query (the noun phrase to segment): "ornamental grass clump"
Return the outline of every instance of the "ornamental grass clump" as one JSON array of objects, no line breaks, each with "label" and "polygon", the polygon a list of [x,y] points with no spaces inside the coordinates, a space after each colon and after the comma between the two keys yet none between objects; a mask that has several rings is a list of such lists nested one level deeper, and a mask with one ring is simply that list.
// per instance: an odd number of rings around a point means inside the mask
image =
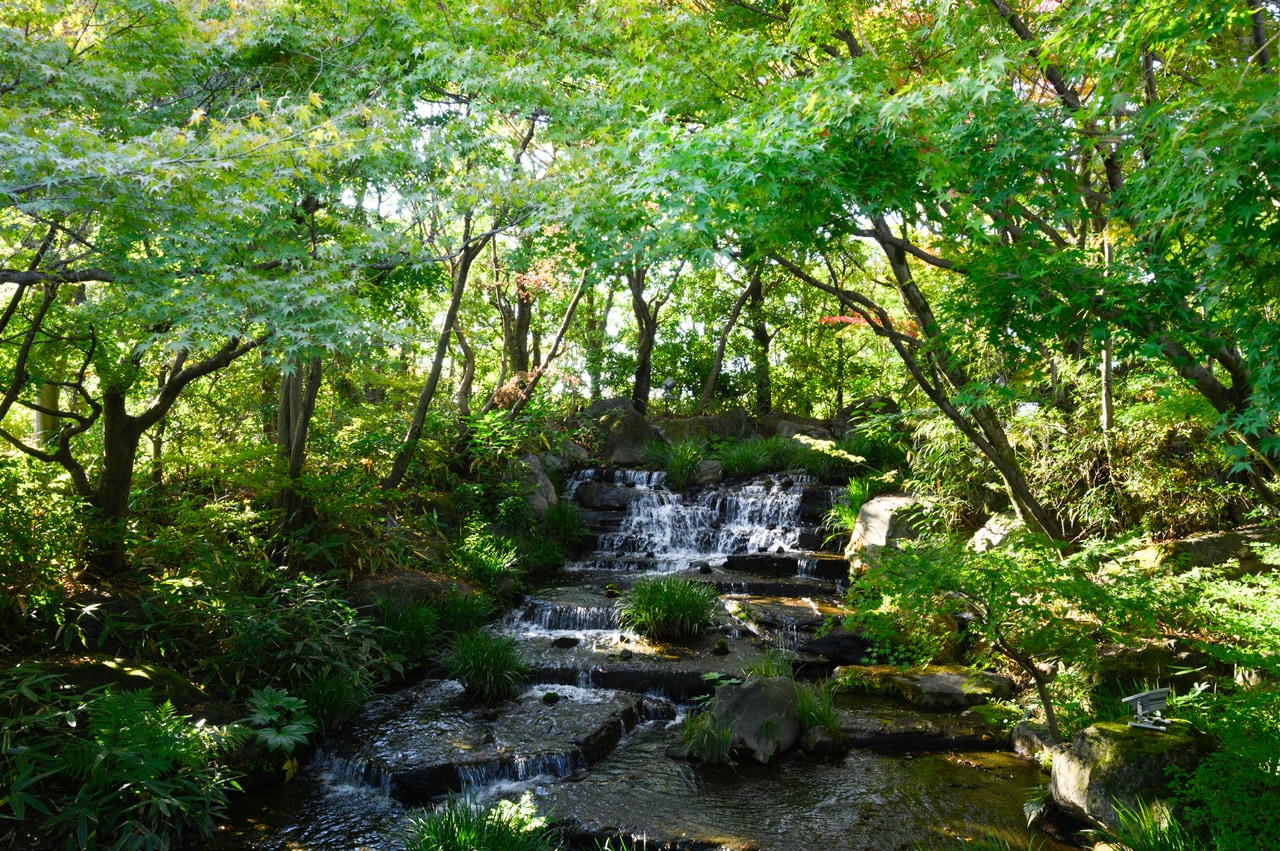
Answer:
[{"label": "ornamental grass clump", "polygon": [[712,584],[675,577],[639,579],[633,587],[622,595],[619,602],[620,620],[623,627],[660,640],[675,640],[696,637],[711,620],[711,614],[719,599],[717,591]]},{"label": "ornamental grass clump", "polygon": [[529,667],[521,656],[514,640],[505,636],[493,636],[480,630],[475,630],[458,636],[444,662],[446,670],[463,685],[469,695],[486,703],[495,703],[513,696],[526,679]]},{"label": "ornamental grass clump", "polygon": [[545,817],[538,816],[530,795],[526,793],[519,802],[505,801],[484,805],[465,797],[450,797],[433,812],[421,811],[411,815],[405,845],[408,851],[527,851],[554,851],[559,847]]}]

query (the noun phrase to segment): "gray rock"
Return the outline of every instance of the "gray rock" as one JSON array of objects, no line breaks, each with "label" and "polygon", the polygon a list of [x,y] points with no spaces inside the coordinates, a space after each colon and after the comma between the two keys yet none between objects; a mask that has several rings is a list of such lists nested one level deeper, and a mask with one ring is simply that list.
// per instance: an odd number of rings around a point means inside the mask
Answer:
[{"label": "gray rock", "polygon": [[781,420],[776,425],[775,434],[779,437],[793,438],[799,436],[803,436],[819,440],[834,441],[834,436],[827,426],[817,426],[786,420]]},{"label": "gray rock", "polygon": [[1011,730],[1011,743],[1014,751],[1020,756],[1031,759],[1038,759],[1041,753],[1052,747],[1053,742],[1046,727],[1026,721],[1021,721]]},{"label": "gray rock", "polygon": [[799,748],[809,755],[820,758],[839,755],[848,750],[848,742],[841,731],[822,726],[807,729],[802,735],[799,742]]},{"label": "gray rock", "polygon": [[700,461],[697,469],[696,480],[696,484],[704,486],[718,484],[724,479],[724,472],[723,465],[718,461],[709,459]]},{"label": "gray rock", "polygon": [[902,689],[902,693],[908,700],[924,709],[937,710],[961,709],[983,704],[992,699],[1005,699],[1013,694],[1013,683],[1008,677],[987,672],[974,672],[959,668],[943,668],[931,666],[921,671],[902,673],[890,678]]},{"label": "gray rock", "polygon": [[608,463],[625,466],[640,465],[644,460],[644,450],[646,445],[662,435],[640,414],[630,407],[609,409],[597,419],[593,420],[605,435],[601,448],[601,455]]},{"label": "gray rock", "polygon": [[720,414],[671,421],[663,424],[660,429],[665,439],[673,442],[677,440],[706,440],[712,438],[728,438],[742,440],[757,438],[761,435],[752,424],[749,416],[745,410],[733,409]]},{"label": "gray rock", "polygon": [[981,528],[977,530],[966,545],[967,549],[977,553],[982,553],[1002,545],[1011,533],[1024,525],[1021,520],[1012,515],[1002,515],[992,515]]},{"label": "gray rock", "polygon": [[860,510],[847,552],[851,557],[858,552],[872,553],[883,548],[896,546],[897,541],[915,538],[918,534],[911,521],[911,517],[920,504],[916,497],[900,495],[883,495],[869,500]]},{"label": "gray rock", "polygon": [[597,421],[607,413],[615,411],[619,411],[636,413],[636,409],[630,399],[626,397],[615,397],[607,399],[602,399],[592,402],[583,413],[584,418],[593,421]]},{"label": "gray rock", "polygon": [[798,426],[817,429],[827,429],[830,424],[829,420],[806,417],[775,410],[761,418],[758,424],[759,431],[763,436],[772,437],[779,433],[779,425],[784,421],[790,423],[793,427]]},{"label": "gray rock", "polygon": [[1054,754],[1050,787],[1054,801],[1065,810],[1108,827],[1118,825],[1117,805],[1133,810],[1170,807],[1173,802],[1167,776],[1169,767],[1190,770],[1209,749],[1208,738],[1185,721],[1174,720],[1165,733],[1130,727],[1124,722],[1101,722],[1078,733],[1069,747],[1065,747]]},{"label": "gray rock", "polygon": [[716,691],[711,711],[713,719],[731,729],[731,749],[740,756],[767,765],[774,756],[795,746],[800,739],[801,729],[798,713],[798,700],[794,681],[787,677],[762,677],[750,676],[744,683],[721,685]]},{"label": "gray rock", "polygon": [[531,515],[539,519],[543,517],[549,507],[558,503],[559,499],[555,486],[550,480],[537,456],[530,454],[519,457],[513,474],[525,493],[526,501]]},{"label": "gray rock", "polygon": [[576,498],[584,508],[600,511],[618,511],[623,510],[632,502],[639,498],[636,490],[615,485],[598,482],[587,482],[580,485],[575,492]]}]

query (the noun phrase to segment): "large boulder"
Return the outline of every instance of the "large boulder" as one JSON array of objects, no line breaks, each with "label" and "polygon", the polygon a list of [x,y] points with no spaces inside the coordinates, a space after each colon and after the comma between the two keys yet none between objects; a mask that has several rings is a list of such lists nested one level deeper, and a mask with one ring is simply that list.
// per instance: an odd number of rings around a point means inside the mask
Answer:
[{"label": "large boulder", "polygon": [[982,553],[1002,546],[1013,532],[1024,525],[1016,516],[1009,514],[996,514],[989,518],[983,526],[977,530],[966,545],[967,549],[977,553]]},{"label": "large boulder", "polygon": [[538,456],[531,454],[527,454],[517,459],[513,475],[524,494],[531,515],[541,520],[549,507],[558,503],[559,499],[555,486],[547,475]]},{"label": "large boulder", "polygon": [[835,439],[830,429],[823,425],[812,425],[805,423],[788,420],[780,420],[777,425],[775,433],[779,437],[791,438],[800,437],[806,437],[818,440],[831,441]]},{"label": "large boulder", "polygon": [[598,511],[618,511],[625,510],[628,505],[642,496],[634,489],[606,483],[590,481],[582,484],[575,490],[575,495],[580,504],[585,508]]},{"label": "large boulder", "polygon": [[1171,807],[1173,800],[1167,776],[1170,767],[1190,770],[1209,749],[1209,739],[1187,722],[1174,719],[1166,732],[1130,727],[1125,722],[1100,722],[1078,733],[1070,746],[1054,753],[1050,789],[1054,801],[1065,810],[1108,827],[1118,826],[1117,806],[1132,810]]},{"label": "large boulder", "polygon": [[874,554],[878,550],[896,546],[898,541],[917,537],[917,532],[912,522],[912,516],[920,504],[916,497],[904,495],[882,495],[867,501],[860,510],[850,542],[847,553],[851,558],[860,553]]},{"label": "large boulder", "polygon": [[666,440],[670,442],[686,440],[706,440],[714,438],[722,438],[742,440],[757,438],[761,435],[752,424],[749,416],[745,410],[733,409],[719,414],[674,420],[662,424],[659,428]]},{"label": "large boulder", "polygon": [[802,731],[798,710],[798,700],[795,682],[787,677],[766,677],[750,676],[743,683],[727,684],[717,688],[711,710],[713,720],[731,730],[731,751],[765,765],[776,755],[794,747],[800,739]]},{"label": "large boulder", "polygon": [[782,423],[788,423],[787,428],[792,434],[803,433],[803,429],[828,429],[830,424],[829,420],[806,417],[775,410],[761,418],[758,423],[759,433],[765,437],[772,437],[779,433],[779,429]]},{"label": "large boulder", "polygon": [[606,462],[623,466],[634,466],[643,463],[645,445],[662,436],[626,399],[614,399],[595,403],[587,410],[587,416],[604,436],[600,452]]},{"label": "large boulder", "polygon": [[1141,567],[1159,567],[1172,563],[1184,568],[1220,566],[1235,561],[1241,574],[1256,574],[1278,566],[1265,560],[1265,548],[1257,545],[1278,542],[1280,536],[1275,527],[1257,525],[1241,527],[1230,531],[1205,534],[1183,539],[1152,544],[1134,553],[1133,558]]}]

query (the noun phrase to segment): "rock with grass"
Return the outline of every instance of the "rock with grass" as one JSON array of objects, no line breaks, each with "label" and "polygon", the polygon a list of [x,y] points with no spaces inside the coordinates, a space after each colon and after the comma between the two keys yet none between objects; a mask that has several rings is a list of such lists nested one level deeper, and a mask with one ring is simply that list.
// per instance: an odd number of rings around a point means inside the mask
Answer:
[{"label": "rock with grass", "polygon": [[730,732],[730,748],[740,757],[767,764],[777,755],[790,749],[799,742],[802,732],[795,681],[788,677],[766,677],[750,676],[743,682],[722,685],[717,689],[710,713],[715,722],[728,728]]},{"label": "rock with grass", "polygon": [[[653,441],[662,439],[660,433],[627,400],[624,404],[613,404],[599,409],[593,404],[585,416],[605,435],[599,452],[607,463],[625,466],[640,465],[645,459],[645,446]],[[620,400],[608,400],[615,403]]]},{"label": "rock with grass", "polygon": [[1186,721],[1172,720],[1168,730],[1161,732],[1128,726],[1127,722],[1100,722],[1076,734],[1070,746],[1054,753],[1050,790],[1056,804],[1067,811],[1108,827],[1119,826],[1121,808],[1132,811],[1172,807],[1174,802],[1169,783],[1169,769],[1190,770],[1209,749],[1209,739]]},{"label": "rock with grass", "polygon": [[975,671],[959,666],[928,665],[917,669],[905,670],[890,666],[845,666],[836,669],[835,676],[843,682],[847,688],[896,696],[925,710],[936,711],[961,710],[984,704],[991,700],[1007,699],[1013,692],[1013,682],[1007,677],[989,672]]}]

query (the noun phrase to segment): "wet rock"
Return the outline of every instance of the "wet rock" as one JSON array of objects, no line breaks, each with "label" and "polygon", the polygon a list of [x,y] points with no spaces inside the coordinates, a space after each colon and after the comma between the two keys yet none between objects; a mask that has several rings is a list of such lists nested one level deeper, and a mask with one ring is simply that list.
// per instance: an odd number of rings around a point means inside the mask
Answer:
[{"label": "wet rock", "polygon": [[619,660],[624,661],[628,661],[632,659],[634,654],[630,649],[625,648],[619,652],[618,656]]},{"label": "wet rock", "polygon": [[832,487],[816,484],[808,484],[803,486],[799,511],[799,519],[803,522],[816,524],[821,524],[835,502],[836,492]]},{"label": "wet rock", "polygon": [[751,759],[762,764],[768,764],[774,756],[795,746],[801,734],[795,682],[788,677],[759,677],[751,676],[744,683],[723,685],[717,688],[711,710],[713,719],[729,728],[731,735],[731,749],[742,757]]},{"label": "wet rock", "polygon": [[823,726],[817,726],[804,731],[798,745],[808,756],[819,758],[826,758],[840,755],[848,750],[848,744],[843,732]]},{"label": "wet rock", "polygon": [[1172,796],[1166,775],[1169,767],[1190,770],[1209,749],[1209,739],[1185,721],[1174,720],[1165,733],[1130,727],[1124,722],[1101,722],[1078,733],[1069,747],[1054,754],[1050,787],[1054,802],[1067,811],[1109,827],[1117,826],[1117,806],[1133,810],[1172,806]]},{"label": "wet rock", "polygon": [[695,480],[698,485],[703,486],[707,486],[719,484],[724,479],[724,472],[723,465],[718,461],[709,459],[699,462]]},{"label": "wet rock", "polygon": [[560,701],[561,697],[557,692],[549,691],[544,694],[542,698],[542,702],[547,705],[554,705]]},{"label": "wet rock", "polygon": [[850,746],[870,749],[928,751],[954,750],[975,751],[1002,750],[1008,748],[1008,738],[972,712],[959,715],[923,715],[907,712],[876,709],[842,713],[841,731]]},{"label": "wet rock", "polygon": [[572,636],[562,636],[552,639],[551,646],[558,649],[567,649],[577,646],[580,642],[579,638]]},{"label": "wet rock", "polygon": [[726,656],[729,652],[729,648],[726,639],[718,639],[714,645],[713,644],[712,654],[718,656]]},{"label": "wet rock", "polygon": [[712,573],[711,565],[706,561],[695,561],[691,563],[690,567],[697,570],[701,574],[708,574]]},{"label": "wet rock", "polygon": [[837,665],[859,665],[863,663],[866,652],[870,646],[870,642],[856,633],[845,630],[836,630],[812,639],[800,646],[803,653],[822,656]]},{"label": "wet rock", "polygon": [[834,440],[834,436],[826,425],[811,425],[806,423],[787,420],[782,420],[777,423],[775,434],[779,437],[794,438],[798,436],[821,440],[830,441]]},{"label": "wet rock", "polygon": [[587,509],[598,511],[620,511],[639,498],[637,491],[616,485],[594,482],[585,482],[577,488],[576,496],[580,504]]}]

